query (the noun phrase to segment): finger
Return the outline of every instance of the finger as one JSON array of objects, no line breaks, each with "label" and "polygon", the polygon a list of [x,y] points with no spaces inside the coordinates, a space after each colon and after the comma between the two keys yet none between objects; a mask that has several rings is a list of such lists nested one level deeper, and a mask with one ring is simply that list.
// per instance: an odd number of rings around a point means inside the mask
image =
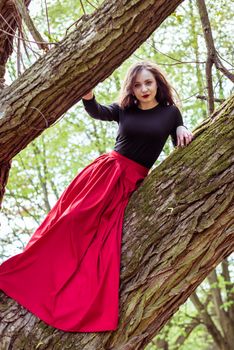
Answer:
[{"label": "finger", "polygon": [[183,138],[180,134],[179,139],[179,146],[182,147],[183,147],[184,141],[183,143]]},{"label": "finger", "polygon": [[181,146],[180,145],[180,139],[178,135],[177,137],[177,147]]},{"label": "finger", "polygon": [[182,136],[180,136],[180,143],[183,148],[184,145],[184,137]]},{"label": "finger", "polygon": [[189,140],[188,137],[187,133],[185,136],[184,134],[185,145],[187,145]]},{"label": "finger", "polygon": [[193,134],[191,133],[185,135],[186,140],[186,144],[188,144],[192,141],[193,137]]},{"label": "finger", "polygon": [[190,142],[191,142],[194,136],[192,135],[194,134],[190,134],[189,136],[190,138]]},{"label": "finger", "polygon": [[185,135],[185,140],[187,146],[191,141],[191,139],[190,135]]}]

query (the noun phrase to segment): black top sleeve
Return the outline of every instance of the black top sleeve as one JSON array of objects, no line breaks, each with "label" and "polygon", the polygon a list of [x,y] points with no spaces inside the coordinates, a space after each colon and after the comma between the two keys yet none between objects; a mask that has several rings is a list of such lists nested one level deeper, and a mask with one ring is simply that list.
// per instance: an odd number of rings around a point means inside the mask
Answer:
[{"label": "black top sleeve", "polygon": [[171,134],[170,134],[173,145],[175,148],[177,145],[177,139],[176,130],[178,126],[185,126],[183,127],[187,128],[183,123],[183,119],[180,111],[178,107],[174,105],[174,126],[172,131]]},{"label": "black top sleeve", "polygon": [[97,102],[94,94],[93,93],[93,98],[88,100],[82,98],[82,100],[84,107],[86,111],[92,118],[101,120],[110,121],[114,121],[119,122],[119,111],[120,107],[117,103],[113,103],[109,105],[106,106],[101,104]]}]

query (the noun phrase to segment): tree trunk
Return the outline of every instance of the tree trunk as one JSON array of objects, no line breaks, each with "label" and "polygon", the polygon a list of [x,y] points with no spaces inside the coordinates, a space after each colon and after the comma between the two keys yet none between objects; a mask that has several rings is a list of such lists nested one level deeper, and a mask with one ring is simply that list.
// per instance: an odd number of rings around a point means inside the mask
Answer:
[{"label": "tree trunk", "polygon": [[194,291],[198,286],[220,262],[234,251],[234,234],[233,201],[234,191],[233,160],[234,126],[233,118],[234,110],[234,95],[217,109],[212,119],[206,120],[196,131],[194,141],[184,149],[175,150],[170,156],[157,167],[151,171],[138,190],[133,193],[125,212],[122,243],[119,326],[117,331],[90,334],[80,333],[73,334],[60,331],[47,325],[1,292],[1,320],[0,334],[1,338],[1,349],[49,349],[116,350],[143,349]]}]

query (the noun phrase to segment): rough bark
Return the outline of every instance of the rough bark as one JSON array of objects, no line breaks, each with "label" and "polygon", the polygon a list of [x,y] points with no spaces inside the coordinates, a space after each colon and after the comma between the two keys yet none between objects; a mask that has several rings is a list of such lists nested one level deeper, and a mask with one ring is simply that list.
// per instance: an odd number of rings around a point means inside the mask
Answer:
[{"label": "rough bark", "polygon": [[69,334],[50,327],[2,293],[0,337],[2,349],[30,349],[34,348],[45,349],[80,349],[84,350],[109,349],[114,350],[143,349],[194,291],[197,287],[224,258],[234,251],[234,231],[233,204],[234,189],[233,162],[234,124],[233,120],[234,108],[234,95],[219,107],[212,119],[206,120],[194,133],[195,137],[191,144],[184,149],[175,150],[170,156],[150,173],[137,191],[133,193],[125,212],[125,218],[123,230],[120,284],[120,310],[118,330],[114,332]]}]

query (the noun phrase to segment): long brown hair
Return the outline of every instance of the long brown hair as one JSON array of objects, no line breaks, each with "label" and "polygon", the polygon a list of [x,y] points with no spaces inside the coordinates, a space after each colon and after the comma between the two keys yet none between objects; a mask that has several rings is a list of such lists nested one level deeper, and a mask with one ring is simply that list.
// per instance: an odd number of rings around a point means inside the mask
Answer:
[{"label": "long brown hair", "polygon": [[177,92],[173,86],[169,82],[166,74],[156,63],[146,60],[141,61],[131,65],[127,72],[122,86],[120,92],[118,99],[118,104],[123,108],[131,107],[137,103],[136,99],[133,95],[133,88],[137,75],[142,69],[146,69],[150,71],[154,76],[156,80],[157,86],[157,92],[155,97],[159,104],[166,106],[167,105],[181,105],[181,101],[179,96]]}]

